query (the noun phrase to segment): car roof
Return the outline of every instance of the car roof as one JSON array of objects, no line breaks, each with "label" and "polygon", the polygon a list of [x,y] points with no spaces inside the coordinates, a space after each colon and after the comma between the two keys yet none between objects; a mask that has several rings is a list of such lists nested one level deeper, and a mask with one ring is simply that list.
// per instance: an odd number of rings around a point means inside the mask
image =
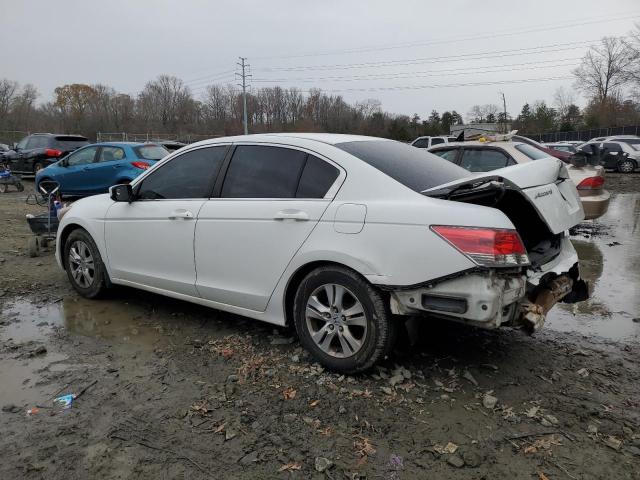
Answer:
[{"label": "car roof", "polygon": [[255,142],[277,143],[279,139],[285,140],[289,139],[308,140],[333,145],[350,142],[363,141],[393,141],[393,140],[377,137],[343,134],[321,133],[292,133],[271,133],[231,136],[229,137],[218,137],[191,144],[191,146],[203,145],[219,143],[257,141]]},{"label": "car roof", "polygon": [[448,144],[440,144],[431,148],[431,149],[435,150],[441,148],[447,148],[459,146],[482,146],[491,147],[489,146],[497,147],[504,146],[508,147],[511,146],[522,145],[526,142],[507,140],[505,141],[491,141],[487,142],[475,141],[453,142],[449,142]]},{"label": "car roof", "polygon": [[130,147],[138,146],[147,145],[145,144],[152,145],[158,145],[157,143],[153,142],[145,143],[147,142],[100,142],[98,143],[90,144],[90,146],[120,146],[118,147],[127,146],[132,146]]}]

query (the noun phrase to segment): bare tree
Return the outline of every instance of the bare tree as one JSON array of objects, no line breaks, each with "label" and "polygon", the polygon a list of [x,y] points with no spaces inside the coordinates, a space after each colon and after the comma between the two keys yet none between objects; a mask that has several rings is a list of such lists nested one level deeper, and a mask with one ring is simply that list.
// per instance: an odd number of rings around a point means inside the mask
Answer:
[{"label": "bare tree", "polygon": [[7,79],[0,79],[0,127],[6,128],[8,123],[7,114],[8,114],[15,95],[18,89],[18,83]]},{"label": "bare tree", "polygon": [[617,37],[604,37],[600,45],[592,47],[583,58],[580,66],[572,71],[576,79],[576,86],[592,99],[604,103],[608,97],[617,92],[630,81],[629,71],[633,63],[633,56],[623,41]]}]

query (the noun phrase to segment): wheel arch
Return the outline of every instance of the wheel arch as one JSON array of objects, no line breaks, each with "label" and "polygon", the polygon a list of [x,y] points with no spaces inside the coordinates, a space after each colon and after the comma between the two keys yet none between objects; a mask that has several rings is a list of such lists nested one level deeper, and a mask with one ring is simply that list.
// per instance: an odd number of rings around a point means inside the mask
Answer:
[{"label": "wheel arch", "polygon": [[293,325],[293,308],[295,295],[300,284],[307,275],[314,270],[321,267],[338,267],[347,269],[355,273],[365,281],[370,284],[366,277],[354,267],[341,262],[326,260],[315,260],[304,264],[297,268],[288,280],[283,297],[284,303],[283,307],[285,319],[285,325]]},{"label": "wheel arch", "polygon": [[63,229],[60,233],[58,239],[59,240],[57,246],[59,257],[61,260],[60,264],[65,271],[66,269],[66,265],[63,259],[64,247],[69,236],[74,230],[81,229],[91,235],[89,231],[81,225],[77,223],[70,223],[65,225]]}]

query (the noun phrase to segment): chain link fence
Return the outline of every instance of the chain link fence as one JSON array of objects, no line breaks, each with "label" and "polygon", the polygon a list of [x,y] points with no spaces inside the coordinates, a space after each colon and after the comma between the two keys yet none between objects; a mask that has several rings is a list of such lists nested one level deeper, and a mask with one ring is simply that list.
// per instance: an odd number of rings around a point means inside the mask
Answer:
[{"label": "chain link fence", "polygon": [[620,135],[640,135],[640,126],[625,126],[623,127],[615,127],[591,129],[573,131],[559,132],[539,133],[535,134],[523,133],[522,135],[533,139],[540,142],[584,141],[587,141],[593,138],[600,137],[604,137]]},{"label": "chain link fence", "polygon": [[182,134],[160,133],[154,133],[150,132],[146,133],[114,132],[98,132],[96,135],[97,142],[131,141],[132,142],[149,142],[172,141],[176,141],[186,143],[193,143],[202,140],[219,137],[224,135],[198,134]]}]

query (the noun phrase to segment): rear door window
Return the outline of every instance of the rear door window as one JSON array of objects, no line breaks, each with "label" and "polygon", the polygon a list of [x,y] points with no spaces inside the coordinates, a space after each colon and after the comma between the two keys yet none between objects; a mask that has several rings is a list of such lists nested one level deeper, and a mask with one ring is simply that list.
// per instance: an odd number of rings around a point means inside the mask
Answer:
[{"label": "rear door window", "polygon": [[213,189],[214,184],[228,148],[228,146],[221,146],[201,148],[189,151],[175,157],[157,169],[151,172],[142,181],[137,191],[137,197],[144,200],[209,198]]},{"label": "rear door window", "polygon": [[312,155],[308,155],[305,166],[301,175],[296,194],[296,198],[323,198],[329,189],[333,184],[339,175],[339,170],[331,164]]},{"label": "rear door window", "polygon": [[241,145],[236,148],[227,171],[221,193],[221,197],[230,198],[294,198],[307,156],[305,152],[293,149],[273,146]]},{"label": "rear door window", "polygon": [[469,148],[463,150],[462,158],[460,166],[472,172],[486,172],[505,167],[509,164],[509,157],[501,151],[494,149],[477,149]]},{"label": "rear door window", "polygon": [[623,150],[621,146],[617,143],[608,142],[603,144],[603,148],[609,153],[616,152],[622,152]]},{"label": "rear door window", "polygon": [[125,153],[123,149],[119,147],[111,146],[102,146],[98,159],[98,162],[103,162],[116,161],[125,159]]},{"label": "rear door window", "polygon": [[432,138],[431,140],[431,144],[432,146],[435,145],[445,143],[445,140],[442,138]]}]

